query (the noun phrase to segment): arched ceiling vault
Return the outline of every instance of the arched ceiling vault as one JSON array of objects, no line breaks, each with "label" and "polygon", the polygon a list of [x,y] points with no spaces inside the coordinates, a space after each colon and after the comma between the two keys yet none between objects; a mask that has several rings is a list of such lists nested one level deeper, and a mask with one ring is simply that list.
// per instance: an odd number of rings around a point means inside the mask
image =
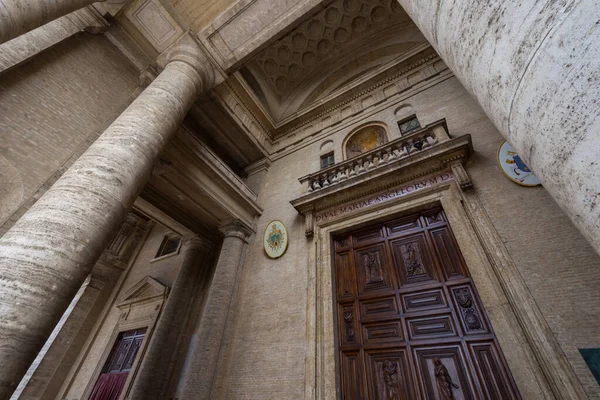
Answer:
[{"label": "arched ceiling vault", "polygon": [[329,5],[303,21],[296,27],[261,51],[245,65],[245,76],[251,73],[252,87],[276,122],[318,101],[333,92],[342,90],[368,72],[396,58],[426,41],[396,0],[335,0]]}]

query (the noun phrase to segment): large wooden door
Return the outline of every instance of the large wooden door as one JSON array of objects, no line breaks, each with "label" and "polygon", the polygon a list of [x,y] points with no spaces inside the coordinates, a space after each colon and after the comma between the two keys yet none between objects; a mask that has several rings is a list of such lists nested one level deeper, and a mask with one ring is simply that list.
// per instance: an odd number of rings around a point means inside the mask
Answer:
[{"label": "large wooden door", "polygon": [[496,340],[491,326],[469,274],[445,215],[440,208],[398,219],[334,238],[335,256],[336,293],[342,397],[346,399],[399,400],[428,399],[490,399],[507,400],[520,398]]}]

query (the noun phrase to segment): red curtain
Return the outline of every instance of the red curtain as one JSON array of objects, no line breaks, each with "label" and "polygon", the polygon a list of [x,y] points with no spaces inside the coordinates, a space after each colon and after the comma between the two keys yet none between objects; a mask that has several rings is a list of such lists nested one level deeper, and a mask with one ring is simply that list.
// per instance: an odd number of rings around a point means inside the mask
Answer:
[{"label": "red curtain", "polygon": [[125,384],[129,372],[121,372],[119,373],[105,373],[100,375],[90,397],[90,400],[116,400],[118,399]]}]

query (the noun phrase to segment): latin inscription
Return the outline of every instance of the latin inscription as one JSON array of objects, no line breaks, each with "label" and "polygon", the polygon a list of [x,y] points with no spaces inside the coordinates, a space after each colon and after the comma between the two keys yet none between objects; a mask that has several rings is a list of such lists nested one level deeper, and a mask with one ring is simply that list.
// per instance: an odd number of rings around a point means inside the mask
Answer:
[{"label": "latin inscription", "polygon": [[351,204],[345,205],[330,211],[326,211],[316,215],[316,222],[319,223],[333,218],[340,217],[347,214],[388,201],[411,194],[416,192],[453,179],[453,176],[449,173],[444,173],[439,175],[428,177],[397,188],[391,189],[377,195],[371,197]]}]

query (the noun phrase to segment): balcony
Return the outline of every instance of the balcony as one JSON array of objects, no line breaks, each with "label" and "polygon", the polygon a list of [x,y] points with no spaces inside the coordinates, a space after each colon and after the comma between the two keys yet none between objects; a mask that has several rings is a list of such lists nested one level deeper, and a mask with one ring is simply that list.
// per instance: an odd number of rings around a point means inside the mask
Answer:
[{"label": "balcony", "polygon": [[[290,203],[307,218],[307,235],[312,235],[312,215],[352,200],[369,195],[436,172],[446,170],[457,179],[464,190],[470,187],[470,181],[462,169],[462,165],[472,153],[472,144],[470,135],[465,135],[454,138],[450,138],[445,120],[440,120],[358,156],[299,179],[304,188],[304,194]],[[454,165],[461,165],[461,171],[455,171]]]}]

